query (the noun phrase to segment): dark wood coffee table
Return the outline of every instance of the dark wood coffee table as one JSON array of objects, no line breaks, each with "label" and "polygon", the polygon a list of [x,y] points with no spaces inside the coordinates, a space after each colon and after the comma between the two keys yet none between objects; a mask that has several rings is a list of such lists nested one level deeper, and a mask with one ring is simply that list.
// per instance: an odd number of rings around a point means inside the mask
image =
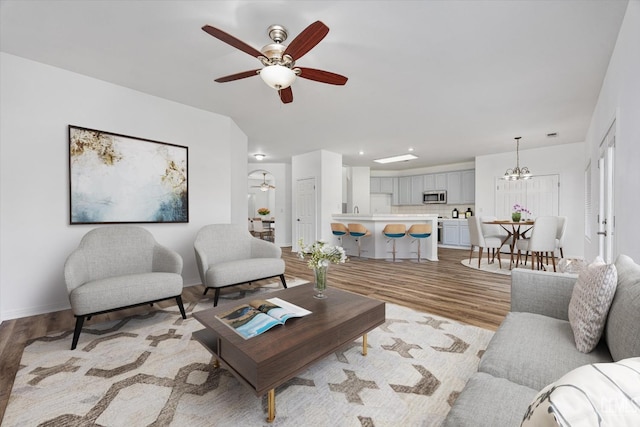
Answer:
[{"label": "dark wood coffee table", "polygon": [[206,327],[192,335],[216,357],[216,364],[220,364],[233,374],[238,380],[255,392],[256,396],[268,395],[268,410],[267,421],[272,422],[275,418],[275,388],[303,371],[317,361],[332,353],[361,336],[363,337],[363,356],[367,353],[367,332],[384,323],[385,319],[385,302],[333,288],[326,289],[327,298],[322,300],[313,298],[313,283],[270,293],[261,297],[268,298],[277,297],[311,311],[312,314],[299,318],[291,318],[283,325],[279,325],[258,336],[246,340],[215,317],[237,305],[253,300],[255,296],[236,301],[232,303],[194,313],[193,317]]}]

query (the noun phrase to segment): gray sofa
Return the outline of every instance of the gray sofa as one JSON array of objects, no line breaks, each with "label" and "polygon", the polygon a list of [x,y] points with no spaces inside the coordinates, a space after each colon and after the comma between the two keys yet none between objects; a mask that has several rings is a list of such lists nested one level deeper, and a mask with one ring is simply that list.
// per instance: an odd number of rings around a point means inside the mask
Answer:
[{"label": "gray sofa", "polygon": [[591,363],[616,362],[623,359],[640,356],[640,265],[635,264],[631,258],[621,255],[615,262],[618,277],[616,293],[609,311],[603,337],[595,350],[587,354],[577,351],[572,330],[568,320],[568,307],[577,276],[564,274],[517,269],[512,271],[511,298],[511,310],[497,331],[480,361],[477,373],[472,376],[455,402],[443,425],[445,427],[481,427],[520,426],[529,405],[540,390],[574,369]]}]

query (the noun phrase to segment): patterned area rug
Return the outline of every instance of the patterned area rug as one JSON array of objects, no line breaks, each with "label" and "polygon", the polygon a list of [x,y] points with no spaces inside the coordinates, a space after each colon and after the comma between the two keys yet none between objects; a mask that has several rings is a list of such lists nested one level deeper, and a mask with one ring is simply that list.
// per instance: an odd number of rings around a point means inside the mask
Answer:
[{"label": "patterned area rug", "polygon": [[[33,340],[25,349],[2,425],[7,426],[80,426],[93,425],[110,426],[181,425],[198,426],[266,426],[266,397],[258,398],[224,369],[213,369],[211,354],[191,337],[191,333],[202,328],[201,324],[190,316],[184,321],[176,309],[169,308],[112,322],[97,324],[83,331],[77,349],[70,351],[71,331]],[[273,426],[439,426],[460,391],[476,368],[493,332],[387,303],[386,323],[368,334],[368,356],[362,356],[362,339],[320,361],[297,377],[276,389],[276,417]],[[211,307],[211,300],[205,299],[188,307],[188,314]],[[221,300],[220,305],[234,302]]]}]

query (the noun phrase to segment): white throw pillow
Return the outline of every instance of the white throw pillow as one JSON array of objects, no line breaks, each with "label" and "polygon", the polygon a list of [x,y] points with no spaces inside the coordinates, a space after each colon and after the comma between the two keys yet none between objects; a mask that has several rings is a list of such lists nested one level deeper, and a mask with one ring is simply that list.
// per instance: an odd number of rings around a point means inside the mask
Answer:
[{"label": "white throw pillow", "polygon": [[580,272],[574,287],[568,310],[568,315],[577,348],[580,352],[589,353],[596,347],[603,333],[609,309],[613,300],[617,284],[617,274],[615,264],[605,264],[600,256]]},{"label": "white throw pillow", "polygon": [[530,405],[520,427],[570,426],[575,427],[608,426],[614,427],[640,426],[640,358],[630,358],[614,363],[602,363],[586,365],[573,370],[539,392]]}]

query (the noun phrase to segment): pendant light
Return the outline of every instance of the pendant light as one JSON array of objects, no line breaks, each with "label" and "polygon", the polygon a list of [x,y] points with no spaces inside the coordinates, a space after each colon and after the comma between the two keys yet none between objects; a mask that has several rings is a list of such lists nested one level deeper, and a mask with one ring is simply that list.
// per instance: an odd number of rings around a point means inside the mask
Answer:
[{"label": "pendant light", "polygon": [[528,168],[525,166],[521,168],[519,165],[519,142],[522,137],[515,137],[516,142],[517,146],[516,151],[516,167],[512,169],[507,169],[502,179],[512,181],[518,180],[522,180],[531,179],[532,175]]}]

